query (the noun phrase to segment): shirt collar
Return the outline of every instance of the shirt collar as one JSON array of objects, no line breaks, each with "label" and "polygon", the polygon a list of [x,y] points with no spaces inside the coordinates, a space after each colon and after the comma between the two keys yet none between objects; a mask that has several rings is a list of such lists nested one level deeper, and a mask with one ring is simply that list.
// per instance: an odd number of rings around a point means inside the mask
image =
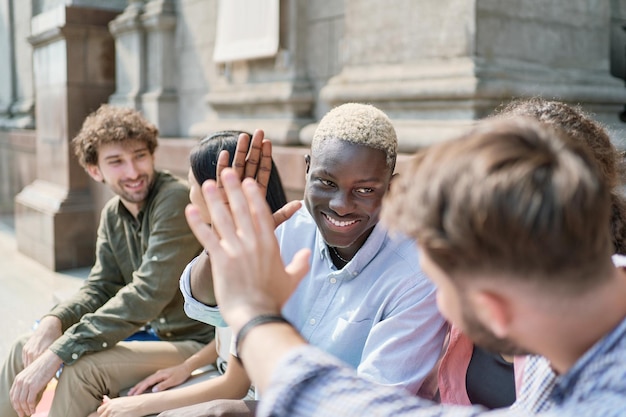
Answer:
[{"label": "shirt collar", "polygon": [[[363,268],[369,263],[384,246],[387,236],[387,230],[378,222],[362,246],[350,261],[342,270],[348,272],[350,277],[354,277],[358,275]],[[328,246],[324,240],[319,230],[320,229],[316,229],[316,244],[320,258],[327,261],[331,267],[336,269],[331,258]]]},{"label": "shirt collar", "polygon": [[620,343],[624,343],[624,337],[626,337],[626,318],[624,318],[621,323],[589,349],[574,365],[568,372],[556,378],[555,389],[555,394],[570,392],[586,370],[593,366],[593,362],[610,353],[617,348]]}]

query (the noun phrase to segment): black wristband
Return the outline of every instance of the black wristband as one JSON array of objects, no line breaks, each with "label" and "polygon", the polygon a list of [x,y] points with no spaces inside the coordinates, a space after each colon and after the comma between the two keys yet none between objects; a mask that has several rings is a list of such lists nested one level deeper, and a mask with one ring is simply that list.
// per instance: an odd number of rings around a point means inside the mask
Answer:
[{"label": "black wristband", "polygon": [[239,331],[236,336],[235,345],[235,352],[237,357],[240,361],[239,354],[240,346],[243,340],[252,329],[258,326],[270,323],[284,323],[290,325],[292,324],[281,315],[273,314],[262,314],[253,318],[246,323]]}]

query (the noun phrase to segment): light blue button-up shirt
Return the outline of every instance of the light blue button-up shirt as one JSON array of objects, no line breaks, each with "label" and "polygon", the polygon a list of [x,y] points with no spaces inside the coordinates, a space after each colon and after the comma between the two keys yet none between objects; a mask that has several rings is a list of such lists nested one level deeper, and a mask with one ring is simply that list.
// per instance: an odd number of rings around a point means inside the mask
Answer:
[{"label": "light blue button-up shirt", "polygon": [[[277,228],[276,233],[284,262],[289,262],[300,249],[312,248],[310,271],[281,311],[308,342],[328,352],[357,369],[358,373],[381,384],[403,387],[413,393],[417,392],[423,381],[438,359],[445,334],[445,322],[437,310],[434,286],[419,268],[417,248],[413,241],[405,237],[391,237],[380,224],[376,226],[362,247],[345,267],[339,271],[334,265],[324,241],[307,209],[303,206],[292,218]],[[193,318],[216,325],[223,324],[216,308],[207,307],[191,297],[189,267],[181,278],[181,288],[186,301],[186,312]]]}]

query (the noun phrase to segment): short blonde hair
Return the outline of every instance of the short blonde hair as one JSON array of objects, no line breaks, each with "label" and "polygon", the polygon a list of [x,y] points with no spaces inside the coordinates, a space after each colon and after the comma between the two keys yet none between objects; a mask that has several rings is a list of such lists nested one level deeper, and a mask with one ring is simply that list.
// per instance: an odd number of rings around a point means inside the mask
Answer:
[{"label": "short blonde hair", "polygon": [[358,103],[346,103],[331,110],[323,117],[315,131],[311,147],[312,154],[316,154],[325,141],[331,139],[337,139],[380,150],[385,153],[387,165],[393,173],[396,161],[398,144],[395,130],[388,116],[379,109],[371,105]]}]

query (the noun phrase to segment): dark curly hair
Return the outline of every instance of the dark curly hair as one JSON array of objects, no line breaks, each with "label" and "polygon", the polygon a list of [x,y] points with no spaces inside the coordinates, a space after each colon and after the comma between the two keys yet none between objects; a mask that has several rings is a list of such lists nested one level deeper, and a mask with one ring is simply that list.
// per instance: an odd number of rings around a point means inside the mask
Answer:
[{"label": "dark curly hair", "polygon": [[624,157],[614,146],[605,128],[579,107],[553,100],[547,100],[540,97],[534,97],[525,99],[516,99],[499,107],[495,112],[494,117],[524,116],[531,117],[541,122],[561,130],[585,148],[593,158],[598,167],[603,179],[610,190],[612,203],[611,228],[616,253],[626,255],[626,202],[619,194],[617,188],[624,179]]}]

